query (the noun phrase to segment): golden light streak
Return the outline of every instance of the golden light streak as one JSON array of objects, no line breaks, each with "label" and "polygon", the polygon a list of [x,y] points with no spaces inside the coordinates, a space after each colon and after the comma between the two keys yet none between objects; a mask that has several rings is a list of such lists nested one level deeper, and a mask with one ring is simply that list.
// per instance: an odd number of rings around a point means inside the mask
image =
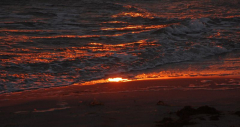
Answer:
[{"label": "golden light streak", "polygon": [[[136,42],[133,42],[121,44],[107,44],[92,42],[82,47],[71,47],[66,49],[62,48],[53,50],[60,50],[56,52],[51,51],[39,52],[31,52],[35,50],[35,48],[30,49],[16,48],[11,49],[12,52],[8,52],[0,51],[0,55],[7,55],[12,57],[10,57],[5,59],[1,59],[2,63],[2,67],[3,66],[9,65],[6,63],[13,63],[17,64],[24,63],[49,63],[55,61],[61,61],[66,59],[73,60],[84,57],[88,56],[91,57],[97,57],[110,56],[114,53],[108,51],[118,51],[125,50],[132,51],[136,50],[136,48],[139,50],[144,49],[147,45],[147,47],[152,46],[158,46],[161,44],[158,44],[156,40],[150,41],[146,39],[142,40],[140,40]],[[133,51],[132,55],[137,55]]]},{"label": "golden light streak", "polygon": [[118,28],[102,28],[100,29],[105,31],[110,30],[139,30],[140,28],[140,30],[155,29],[163,28],[169,26],[167,25],[127,25],[129,26]]},{"label": "golden light streak", "polygon": [[155,17],[150,13],[145,12],[143,13],[129,12],[124,12],[111,16],[114,18],[127,16],[128,17],[139,17],[152,19]]},{"label": "golden light streak", "polygon": [[117,78],[113,78],[103,79],[95,80],[87,82],[81,83],[75,83],[72,85],[92,85],[104,83],[117,82],[125,82],[134,81],[130,79],[124,79],[120,77],[115,77]]},{"label": "golden light streak", "polygon": [[106,22],[102,22],[102,23],[106,23],[117,24],[127,24],[129,22],[119,21],[110,21]]},{"label": "golden light streak", "polygon": [[108,78],[108,81],[111,82],[124,82],[129,81],[131,80],[120,78],[122,77],[118,77],[116,78]]}]

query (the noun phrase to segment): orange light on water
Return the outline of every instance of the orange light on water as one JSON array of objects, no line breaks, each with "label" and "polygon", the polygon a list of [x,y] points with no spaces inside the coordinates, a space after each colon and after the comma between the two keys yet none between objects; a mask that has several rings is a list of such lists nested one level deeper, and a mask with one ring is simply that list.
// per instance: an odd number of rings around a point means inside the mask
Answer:
[{"label": "orange light on water", "polygon": [[153,19],[154,17],[154,15],[150,13],[146,12],[139,13],[133,12],[121,12],[121,13],[114,15],[112,15],[113,18],[122,17],[126,17],[124,16],[131,17],[136,17],[134,18],[139,17]]},{"label": "orange light on water", "polygon": [[120,30],[124,31],[125,30],[141,30],[156,29],[163,28],[169,26],[167,25],[129,25],[125,27],[115,28],[102,28],[100,29],[105,31],[112,30]]},{"label": "orange light on water", "polygon": [[111,82],[119,82],[130,81],[128,79],[124,79],[119,77],[115,78],[109,78],[108,81]]}]

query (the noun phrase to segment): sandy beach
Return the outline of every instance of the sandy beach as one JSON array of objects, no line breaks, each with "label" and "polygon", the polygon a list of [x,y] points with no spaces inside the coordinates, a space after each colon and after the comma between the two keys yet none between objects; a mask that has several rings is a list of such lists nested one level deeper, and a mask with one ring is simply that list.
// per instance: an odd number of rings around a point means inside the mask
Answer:
[{"label": "sandy beach", "polygon": [[[239,127],[240,123],[240,118],[237,114],[237,111],[240,111],[240,83],[240,77],[235,77],[220,76],[218,77],[189,77],[181,78],[153,79],[137,81],[104,83],[92,85],[74,85],[65,87],[61,87],[33,90],[20,92],[1,94],[0,97],[0,127],[51,127],[55,126],[62,127],[74,127],[79,126],[83,127],[112,126],[139,126],[145,127],[152,126],[177,126],[216,127]],[[178,122],[181,117],[176,114],[185,107],[183,106],[190,106],[195,109],[206,105],[215,109],[220,112],[217,117],[215,113],[216,119],[212,119],[213,114],[203,113],[205,112],[192,115],[188,118],[188,122],[193,123],[189,125],[183,125],[173,122]],[[171,118],[172,120],[166,122],[162,121],[165,118]]]}]

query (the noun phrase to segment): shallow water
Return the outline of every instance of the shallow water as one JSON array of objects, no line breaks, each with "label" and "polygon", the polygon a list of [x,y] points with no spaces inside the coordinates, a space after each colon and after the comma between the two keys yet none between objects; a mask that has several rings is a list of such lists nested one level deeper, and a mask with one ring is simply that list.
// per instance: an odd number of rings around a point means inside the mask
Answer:
[{"label": "shallow water", "polygon": [[[21,2],[14,0],[2,0],[0,6],[0,93],[17,91],[26,89],[30,89],[68,85],[98,79],[124,75],[128,75],[135,78],[143,73],[159,73],[160,77],[163,73],[174,72],[171,70],[173,63],[202,61],[207,57],[225,53],[235,54],[240,48],[240,3],[236,0],[229,1],[221,0],[203,0],[199,1],[195,0],[188,1],[168,0],[155,0],[134,2],[115,0],[89,0],[51,1],[40,0],[36,1],[27,0]],[[239,54],[237,57],[227,56],[223,62],[231,64],[231,68],[226,67],[219,64],[213,64],[219,62],[219,59],[213,59],[211,66],[205,65],[215,72],[214,75],[239,75]],[[189,76],[210,74],[201,71],[210,70],[203,67],[203,66],[187,64],[186,68],[191,68],[191,72],[186,72],[184,67],[174,66],[176,70],[183,70],[182,74],[191,75]],[[229,72],[220,72],[220,70],[226,68]],[[166,76],[176,76],[173,73]],[[197,75],[194,70],[200,71]]]}]

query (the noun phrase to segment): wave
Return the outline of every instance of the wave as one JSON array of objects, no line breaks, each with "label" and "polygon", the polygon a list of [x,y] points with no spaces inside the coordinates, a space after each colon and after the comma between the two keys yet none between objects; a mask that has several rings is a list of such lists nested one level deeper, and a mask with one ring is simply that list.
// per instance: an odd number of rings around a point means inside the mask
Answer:
[{"label": "wave", "polygon": [[[229,52],[233,50],[240,49],[240,38],[239,33],[240,29],[239,25],[240,17],[235,15],[223,17],[210,16],[193,18],[185,17],[180,11],[181,18],[163,15],[151,12],[137,6],[107,2],[107,3],[95,2],[93,7],[97,7],[96,10],[89,10],[80,5],[65,5],[66,8],[71,7],[76,11],[69,10],[66,14],[65,9],[59,11],[55,11],[61,6],[51,6],[47,4],[39,10],[40,6],[28,8],[15,14],[11,14],[10,18],[5,16],[4,20],[0,24],[4,28],[0,30],[0,47],[1,51],[0,58],[0,70],[0,93],[30,89],[70,85],[76,82],[83,82],[95,79],[103,78],[108,75],[126,73],[133,71],[144,70],[167,64],[185,61],[200,59],[209,56]],[[83,3],[91,7],[93,3]],[[30,17],[31,21],[25,22],[24,20]],[[16,22],[11,18],[21,19]],[[78,10],[81,14],[77,14]]]}]

